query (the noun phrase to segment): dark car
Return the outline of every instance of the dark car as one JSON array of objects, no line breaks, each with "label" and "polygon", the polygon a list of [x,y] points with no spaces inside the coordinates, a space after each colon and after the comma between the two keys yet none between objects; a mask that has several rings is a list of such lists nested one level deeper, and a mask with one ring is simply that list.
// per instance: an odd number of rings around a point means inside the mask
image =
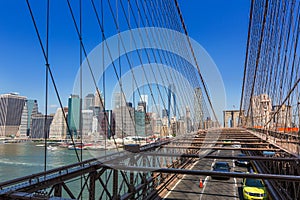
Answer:
[{"label": "dark car", "polygon": [[[213,171],[220,172],[230,172],[231,167],[229,166],[228,162],[216,162],[213,167]],[[211,177],[214,179],[230,179],[230,177],[223,176],[217,175],[212,175]]]},{"label": "dark car", "polygon": [[246,154],[238,154],[238,157],[242,157],[240,158],[236,160],[235,159],[235,164],[236,166],[245,167],[249,167],[250,166],[250,162],[242,158],[246,156]]}]

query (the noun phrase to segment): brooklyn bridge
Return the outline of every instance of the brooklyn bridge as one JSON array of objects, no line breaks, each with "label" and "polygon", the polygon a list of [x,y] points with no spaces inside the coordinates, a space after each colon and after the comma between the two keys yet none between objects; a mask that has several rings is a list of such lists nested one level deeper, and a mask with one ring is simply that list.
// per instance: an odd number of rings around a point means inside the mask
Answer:
[{"label": "brooklyn bridge", "polygon": [[[42,161],[43,169],[9,180],[0,179],[0,199],[49,199],[53,200],[90,199],[227,199],[300,199],[300,134],[299,130],[300,124],[300,63],[298,37],[300,33],[300,0],[249,0],[246,36],[244,40],[246,45],[243,66],[243,77],[231,77],[241,79],[239,106],[233,109],[225,109],[225,89],[215,63],[202,46],[189,36],[189,25],[185,21],[180,4],[194,4],[177,0],[114,0],[89,1],[75,0],[66,0],[60,10],[69,17],[68,23],[55,29],[52,20],[67,22],[58,13],[54,13],[55,1],[45,0],[38,3],[30,0],[24,0],[24,9],[31,24],[30,29],[41,59],[36,58],[35,63],[41,67],[45,76],[41,82],[34,84],[32,90],[40,89],[44,99],[44,111],[38,111],[37,103],[15,93],[0,95],[0,135],[3,147],[12,142],[38,146],[43,155]],[[76,43],[75,54],[71,56],[75,66],[65,67],[65,58],[58,55],[70,49],[64,46],[51,47],[58,40],[67,40],[70,34],[58,35],[58,31],[71,26],[70,32]],[[73,88],[66,107],[60,91],[65,81],[60,76],[68,77],[68,70],[76,71]],[[49,155],[53,152],[71,152],[76,160],[71,163],[49,167],[50,162]],[[51,114],[50,103],[54,98],[59,108]],[[59,71],[66,67],[67,71]]]}]

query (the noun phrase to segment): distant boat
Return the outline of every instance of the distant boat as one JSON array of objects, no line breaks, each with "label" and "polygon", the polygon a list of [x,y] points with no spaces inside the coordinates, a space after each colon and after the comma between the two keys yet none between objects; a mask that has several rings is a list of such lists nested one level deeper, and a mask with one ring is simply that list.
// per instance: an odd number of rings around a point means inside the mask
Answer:
[{"label": "distant boat", "polygon": [[50,146],[47,147],[48,150],[57,150],[57,147],[54,147],[50,145]]},{"label": "distant boat", "polygon": [[74,149],[79,150],[84,150],[87,148],[83,145],[76,145],[74,148],[74,145],[69,145],[68,148],[70,150],[76,150]]},{"label": "distant boat", "polygon": [[46,145],[44,144],[38,144],[34,146],[40,147],[44,147]]}]

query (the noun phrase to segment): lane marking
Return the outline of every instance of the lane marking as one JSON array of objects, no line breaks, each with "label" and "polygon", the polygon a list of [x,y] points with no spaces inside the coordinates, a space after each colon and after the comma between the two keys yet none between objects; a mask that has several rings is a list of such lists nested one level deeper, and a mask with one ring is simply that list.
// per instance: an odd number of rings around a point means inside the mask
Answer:
[{"label": "lane marking", "polygon": [[[206,177],[204,181],[204,186],[202,190],[199,199],[200,197],[200,200],[202,199],[203,195],[204,192],[207,184],[208,184],[208,179],[209,181],[210,176],[206,176]],[[217,159],[214,159],[211,165],[211,171],[214,164],[215,164]],[[219,149],[217,152],[217,155],[219,155],[220,151]]]},{"label": "lane marking", "polygon": [[[237,189],[236,191],[237,187],[237,181],[235,177],[234,178],[234,188],[233,192],[234,198],[236,200],[238,195],[237,194]],[[232,163],[233,167],[233,171],[235,167],[235,162],[233,161],[235,161],[233,158]],[[232,150],[232,156],[234,156],[234,150]]]},{"label": "lane marking", "polygon": [[[178,181],[171,189],[165,196],[163,199],[167,198],[170,194],[175,188],[184,178],[186,175],[187,174],[184,174],[181,179],[178,180]],[[194,168],[194,167],[200,160],[196,161],[190,168],[190,169]]]},{"label": "lane marking", "polygon": [[234,199],[236,200],[238,195],[237,192],[236,187],[237,189],[237,181],[235,177],[234,179],[234,183],[235,181],[234,188],[234,197],[235,195]]},{"label": "lane marking", "polygon": [[211,169],[212,169],[214,164],[215,164],[216,160],[215,158],[211,165]]},{"label": "lane marking", "polygon": [[204,186],[201,192],[200,199],[201,200],[202,198],[202,196],[204,192],[206,187],[206,182],[208,185],[208,182],[207,182],[210,177],[211,176],[206,176],[205,180],[204,181]]}]

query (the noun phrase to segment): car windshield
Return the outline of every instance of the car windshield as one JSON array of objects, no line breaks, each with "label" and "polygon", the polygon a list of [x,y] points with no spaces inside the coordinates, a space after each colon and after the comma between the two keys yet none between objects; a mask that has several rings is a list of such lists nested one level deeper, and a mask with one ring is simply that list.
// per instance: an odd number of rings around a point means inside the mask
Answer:
[{"label": "car windshield", "polygon": [[251,187],[264,187],[261,180],[257,179],[246,179],[245,185]]},{"label": "car windshield", "polygon": [[218,169],[228,169],[228,165],[227,165],[224,163],[216,163],[215,168]]}]

